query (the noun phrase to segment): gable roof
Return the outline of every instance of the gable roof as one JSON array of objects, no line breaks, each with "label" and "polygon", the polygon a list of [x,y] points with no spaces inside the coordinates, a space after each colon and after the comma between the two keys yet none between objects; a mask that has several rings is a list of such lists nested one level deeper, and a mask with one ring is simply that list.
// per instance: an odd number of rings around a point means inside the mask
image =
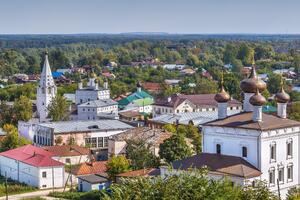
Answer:
[{"label": "gable roof", "polygon": [[107,161],[94,161],[92,162],[87,163],[83,163],[77,166],[74,169],[73,168],[71,173],[75,175],[83,175],[92,174],[103,173],[107,171],[107,166],[106,168]]},{"label": "gable roof", "polygon": [[119,104],[115,101],[111,99],[98,99],[100,100],[95,100],[86,102],[82,104],[78,105],[78,107],[96,107],[96,108],[100,107],[104,107],[114,105],[116,105]]},{"label": "gable roof", "polygon": [[[197,106],[202,108],[211,107],[217,107],[218,104],[217,103],[214,98],[215,94],[206,94],[188,95],[180,94],[176,94],[171,96],[170,97],[170,101],[168,101],[168,98],[156,99],[154,105],[170,107],[176,108],[178,106],[183,102],[186,100]],[[240,102],[234,99],[233,99],[228,102],[228,106],[240,106],[241,104]]]},{"label": "gable roof", "polygon": [[119,105],[121,106],[125,106],[134,101],[140,99],[150,98],[153,99],[153,97],[149,94],[146,92],[142,90],[143,91],[137,92],[135,92],[128,96],[118,101]]},{"label": "gable roof", "polygon": [[237,128],[248,129],[259,130],[263,131],[276,129],[292,127],[296,126],[300,126],[300,122],[295,121],[293,120],[280,118],[280,117],[264,113],[262,113],[262,121],[260,122],[256,122],[252,120],[253,112],[243,112],[238,114],[230,116],[224,119],[217,120],[206,123],[204,126],[213,126],[228,127]]},{"label": "gable roof", "polygon": [[201,153],[201,154],[186,158],[181,160],[175,161],[170,165],[172,165],[174,169],[185,170],[192,168],[199,168],[208,167],[209,171],[213,172],[211,173],[216,173],[234,176],[248,178],[256,177],[261,175],[261,173],[258,169],[242,158],[240,157],[226,155],[206,153]]},{"label": "gable roof", "polygon": [[109,181],[107,176],[106,176],[102,174],[92,174],[88,175],[80,176],[77,178],[80,179],[84,181],[92,184],[101,183],[107,182]]},{"label": "gable roof", "polygon": [[77,145],[64,145],[60,146],[56,145],[57,146],[45,146],[44,149],[52,153],[56,156],[62,156],[60,157],[69,156],[75,156],[88,155],[90,154],[90,150],[88,148],[79,146]]},{"label": "gable roof", "polygon": [[30,144],[21,147],[10,150],[0,153],[0,156],[4,156],[15,160],[20,161],[29,165],[37,167],[41,167],[60,166],[64,166],[64,164],[53,159],[52,160],[53,153],[47,151],[42,148],[37,147]]}]

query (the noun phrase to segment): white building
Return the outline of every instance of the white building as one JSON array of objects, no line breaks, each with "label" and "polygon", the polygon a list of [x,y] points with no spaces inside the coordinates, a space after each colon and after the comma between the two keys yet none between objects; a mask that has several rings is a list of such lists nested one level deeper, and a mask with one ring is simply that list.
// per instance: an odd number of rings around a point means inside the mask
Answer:
[{"label": "white building", "polygon": [[99,85],[96,81],[96,75],[94,74],[93,73],[89,79],[89,81],[87,87],[83,87],[82,83],[81,81],[78,85],[78,89],[77,89],[75,94],[76,104],[77,105],[91,101],[102,99],[109,99],[110,97],[110,91],[108,87],[108,81],[104,82],[103,88],[99,87]]},{"label": "white building", "polygon": [[113,118],[113,119],[118,118],[118,103],[115,101],[111,99],[100,99],[98,100],[88,101],[88,102],[81,104],[77,106],[78,120],[94,120],[98,119],[102,117]]},{"label": "white building", "polygon": [[47,109],[51,102],[54,97],[56,96],[57,90],[55,83],[53,79],[48,59],[48,55],[46,52],[45,57],[45,59],[43,69],[41,75],[39,84],[37,90],[37,111],[39,118],[40,121],[43,122],[47,120],[48,116],[48,109]]},{"label": "white building", "polygon": [[[247,177],[240,177],[237,183],[242,184],[251,176],[250,182],[255,179],[258,180],[266,181],[268,186],[271,191],[276,192],[280,188],[281,197],[284,198],[290,188],[298,186],[300,182],[299,175],[299,155],[300,149],[299,145],[300,135],[300,122],[294,121],[286,118],[286,107],[289,100],[288,94],[284,92],[283,87],[280,92],[276,94],[275,98],[278,104],[277,111],[277,116],[262,113],[262,107],[267,100],[259,93],[266,88],[266,84],[258,78],[254,66],[253,68],[250,77],[241,82],[241,88],[244,93],[244,112],[230,116],[227,115],[227,104],[230,98],[228,94],[223,89],[214,97],[218,103],[218,119],[203,125],[202,135],[203,152],[208,155],[231,156],[233,160],[242,159],[247,163],[243,163],[251,168],[252,173]],[[223,168],[219,165],[220,169],[231,169],[233,173],[237,168],[236,163],[224,162]],[[185,159],[180,162],[192,165],[195,161],[192,160],[188,161]],[[253,173],[258,169],[261,173]],[[235,181],[235,176],[229,175]],[[217,158],[214,162],[221,162]],[[222,177],[227,176],[223,172]]]},{"label": "white building", "polygon": [[64,164],[53,159],[52,158],[53,154],[41,148],[30,145],[25,146],[21,147],[0,153],[0,172],[2,176],[6,176],[14,180],[40,189],[55,188],[60,188],[64,186],[65,180]]}]

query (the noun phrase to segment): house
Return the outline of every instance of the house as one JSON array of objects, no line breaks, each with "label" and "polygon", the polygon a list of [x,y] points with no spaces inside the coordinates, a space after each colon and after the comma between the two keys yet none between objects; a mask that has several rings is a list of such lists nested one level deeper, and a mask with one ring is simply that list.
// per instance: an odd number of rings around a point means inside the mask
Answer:
[{"label": "house", "polygon": [[99,119],[105,115],[107,117],[105,118],[118,119],[118,103],[115,101],[111,99],[100,99],[98,100],[94,100],[83,103],[77,106],[78,120],[94,120]]},{"label": "house", "polygon": [[[217,103],[215,99],[214,98],[215,94],[206,94],[190,95],[178,94],[174,94],[169,97],[165,98],[157,98],[155,101],[153,105],[153,116],[155,117],[159,115],[166,114],[171,114],[189,112],[217,111]],[[238,101],[234,99],[233,99],[229,101],[228,106],[228,110],[239,110],[239,112],[242,108],[242,104]]]},{"label": "house", "polygon": [[142,86],[141,83],[138,83],[137,86],[137,91],[126,97],[118,101],[119,107],[122,110],[134,110],[138,109],[139,112],[143,113],[151,113],[152,111],[152,105],[153,101],[154,101],[152,96],[146,92],[142,90]]},{"label": "house", "polygon": [[100,190],[107,189],[110,185],[110,181],[107,176],[106,176],[102,174],[92,174],[88,175],[78,176],[78,191],[81,192],[87,192],[93,190]]},{"label": "house", "polygon": [[120,120],[129,124],[136,127],[143,126],[144,126],[145,122],[145,113],[141,113],[136,109],[134,110],[130,110],[120,111],[119,114],[119,118]]},{"label": "house", "polygon": [[122,179],[130,178],[143,177],[152,177],[159,176],[160,174],[160,169],[152,168],[146,168],[148,169],[143,169],[131,171],[126,172],[116,175],[116,181],[117,183],[121,183],[122,181]]},{"label": "house", "polygon": [[161,84],[160,83],[150,82],[144,82],[146,83],[142,83],[142,85],[143,89],[153,94],[159,94],[162,90]]},{"label": "house", "polygon": [[64,164],[52,158],[54,155],[50,152],[38,147],[31,145],[27,145],[0,153],[0,172],[2,176],[6,176],[11,179],[40,189],[55,188],[59,188],[64,186],[65,180],[64,168]]},{"label": "house", "polygon": [[132,139],[133,140],[142,140],[151,145],[150,149],[153,154],[157,156],[159,151],[159,146],[164,140],[169,138],[172,134],[162,129],[154,129],[147,127],[138,127],[128,131],[109,137],[108,144],[108,154],[111,155],[125,155],[126,151],[127,141]]},{"label": "house", "polygon": [[195,74],[195,70],[194,70],[190,68],[184,68],[186,69],[182,69],[180,72],[181,75],[191,75]]},{"label": "house", "polygon": [[47,146],[43,147],[45,150],[51,152],[53,155],[53,159],[54,159],[65,164],[69,164],[76,165],[81,163],[88,162],[90,159],[90,155],[91,153],[89,149],[85,147],[83,147],[76,145],[65,145],[59,146],[61,145],[56,145],[54,146]]},{"label": "house", "polygon": [[178,79],[165,79],[164,81],[166,85],[173,87],[179,86],[179,83],[182,81]]},{"label": "house", "polygon": [[179,64],[166,64],[162,66],[164,69],[171,70],[180,70],[184,69],[185,65]]},{"label": "house", "polygon": [[[134,127],[123,122],[116,120],[92,120],[90,121],[63,121],[43,123],[34,124],[36,123],[25,122],[19,121],[18,128],[19,134],[31,140],[36,145],[42,146],[65,145],[70,143],[74,143],[80,146],[88,146],[92,151],[93,149],[93,154],[97,154],[98,158],[96,159],[103,159],[107,157],[108,137],[125,131]],[[60,143],[56,142],[60,141]]]},{"label": "house", "polygon": [[[300,149],[299,145],[300,137],[300,122],[288,119],[287,116],[287,105],[290,99],[289,95],[285,92],[282,85],[279,92],[274,96],[277,103],[277,115],[266,114],[262,112],[263,106],[267,100],[260,94],[266,89],[267,85],[258,77],[254,66],[253,66],[249,77],[241,81],[240,87],[244,93],[243,112],[229,116],[227,114],[227,105],[230,97],[222,86],[220,93],[215,95],[215,99],[218,103],[218,119],[213,121],[208,122],[202,125],[202,152],[201,156],[184,159],[178,162],[178,166],[187,165],[195,166],[204,165],[210,165],[212,169],[212,173],[217,172],[219,173],[218,177],[228,177],[234,182],[241,185],[250,184],[255,180],[265,181],[269,190],[275,193],[279,191],[284,199],[288,190],[299,185],[299,155]],[[180,172],[176,169],[170,173]],[[210,178],[216,178],[216,176],[210,176]]]},{"label": "house", "polygon": [[107,169],[106,165],[107,163],[107,161],[89,161],[91,162],[86,162],[76,166],[72,169],[71,174],[76,175],[74,176],[79,176],[95,174],[101,174],[106,173]]}]

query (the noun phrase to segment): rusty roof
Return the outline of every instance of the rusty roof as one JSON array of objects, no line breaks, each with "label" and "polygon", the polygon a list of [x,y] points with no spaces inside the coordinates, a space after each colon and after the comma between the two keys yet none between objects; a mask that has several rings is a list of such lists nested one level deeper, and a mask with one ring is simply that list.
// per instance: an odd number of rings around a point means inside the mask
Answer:
[{"label": "rusty roof", "polygon": [[288,119],[284,119],[277,116],[264,113],[262,115],[262,121],[260,122],[256,122],[252,120],[253,112],[243,112],[235,115],[230,116],[224,119],[217,120],[206,123],[204,126],[213,126],[228,127],[237,128],[248,129],[259,130],[263,131],[276,129],[292,127],[296,126],[300,126],[300,122]]},{"label": "rusty roof", "polygon": [[107,161],[92,161],[94,162],[89,162],[83,163],[77,166],[72,169],[72,174],[77,175],[83,175],[92,174],[103,173],[107,171],[107,165],[106,167]]},{"label": "rusty roof", "polygon": [[210,170],[209,171],[213,173],[217,173],[234,176],[246,178],[250,178],[259,176],[262,174],[261,173],[258,169],[242,158],[240,157],[226,155],[206,153],[201,153],[201,154],[190,157],[180,160],[173,162],[172,165],[174,169],[185,170],[192,168],[201,168],[206,167]]}]

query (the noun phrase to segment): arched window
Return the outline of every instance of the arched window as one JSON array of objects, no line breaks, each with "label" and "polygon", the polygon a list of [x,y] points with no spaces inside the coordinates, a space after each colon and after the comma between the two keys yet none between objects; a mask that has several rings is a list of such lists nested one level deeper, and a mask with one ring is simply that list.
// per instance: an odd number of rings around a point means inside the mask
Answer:
[{"label": "arched window", "polygon": [[221,154],[221,145],[220,144],[216,144],[216,152],[217,154]]},{"label": "arched window", "polygon": [[50,86],[48,89],[48,94],[51,94],[52,90]]},{"label": "arched window", "polygon": [[243,146],[242,149],[242,157],[245,157],[246,159],[247,155],[247,147]]}]

